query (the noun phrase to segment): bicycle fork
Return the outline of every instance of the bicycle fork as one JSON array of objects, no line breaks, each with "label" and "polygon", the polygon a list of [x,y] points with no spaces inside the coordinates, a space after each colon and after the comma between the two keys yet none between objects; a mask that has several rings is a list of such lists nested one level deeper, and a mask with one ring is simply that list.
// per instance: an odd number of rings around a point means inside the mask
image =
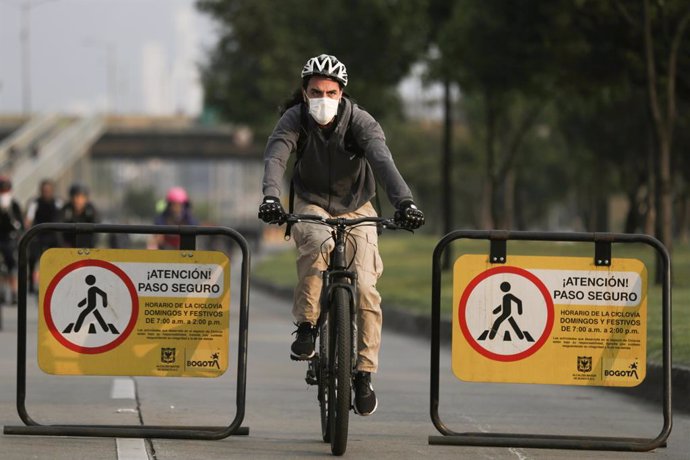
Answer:
[{"label": "bicycle fork", "polygon": [[330,299],[336,289],[341,288],[345,289],[348,294],[351,326],[351,337],[352,357],[351,368],[353,372],[356,366],[358,345],[357,303],[357,273],[345,270],[335,270],[328,272],[324,272],[323,278],[326,295],[326,299]]},{"label": "bicycle fork", "polygon": [[[357,273],[345,270],[331,270],[323,272],[322,277],[323,284],[320,304],[323,312],[332,304],[331,299],[336,288],[344,288],[348,293],[351,324],[351,333],[352,359],[350,366],[353,372],[356,367],[358,344],[358,331],[356,302],[358,297],[356,287]],[[327,359],[317,352],[313,358],[309,360],[305,380],[308,385],[318,385],[320,372],[318,368],[321,366],[321,372],[327,371],[327,366],[322,366],[320,362],[323,359]],[[323,316],[319,319],[318,328],[322,327]],[[332,340],[331,336],[328,340]],[[333,317],[333,314],[328,315]]]}]

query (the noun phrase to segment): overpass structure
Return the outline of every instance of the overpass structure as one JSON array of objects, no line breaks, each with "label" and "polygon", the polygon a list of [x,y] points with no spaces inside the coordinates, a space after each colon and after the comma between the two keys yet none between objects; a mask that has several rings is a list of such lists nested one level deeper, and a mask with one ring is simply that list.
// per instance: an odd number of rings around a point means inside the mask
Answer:
[{"label": "overpass structure", "polygon": [[[244,229],[250,233],[259,230],[255,206],[260,200],[260,183],[262,171],[261,147],[253,143],[251,134],[246,128],[227,126],[201,126],[186,118],[176,117],[159,118],[130,116],[106,117],[99,115],[81,118],[41,113],[28,119],[0,117],[0,173],[10,176],[13,180],[15,197],[23,204],[36,194],[40,181],[46,177],[55,180],[60,191],[64,191],[72,181],[79,181],[91,186],[93,199],[108,221],[131,221],[138,217],[127,214],[136,203],[127,203],[128,192],[134,190],[144,191],[161,199],[169,186],[180,185],[188,189],[202,220]],[[139,215],[139,219],[149,223],[156,211],[152,208],[148,217]]]},{"label": "overpass structure", "polygon": [[97,116],[82,119],[69,117],[63,117],[53,114],[40,114],[21,124],[4,138],[0,144],[0,171],[12,178],[15,198],[21,203],[26,202],[35,192],[40,181],[44,178],[60,178],[76,164],[82,157],[88,153],[89,149],[102,133],[105,127],[103,119]]}]

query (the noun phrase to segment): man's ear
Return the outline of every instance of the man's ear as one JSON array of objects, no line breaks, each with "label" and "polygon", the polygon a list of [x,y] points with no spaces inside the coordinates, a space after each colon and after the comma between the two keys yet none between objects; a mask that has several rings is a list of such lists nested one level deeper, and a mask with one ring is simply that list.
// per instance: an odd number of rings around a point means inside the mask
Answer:
[{"label": "man's ear", "polygon": [[303,101],[306,103],[308,103],[308,99],[306,93],[306,92],[303,88],[302,91]]}]

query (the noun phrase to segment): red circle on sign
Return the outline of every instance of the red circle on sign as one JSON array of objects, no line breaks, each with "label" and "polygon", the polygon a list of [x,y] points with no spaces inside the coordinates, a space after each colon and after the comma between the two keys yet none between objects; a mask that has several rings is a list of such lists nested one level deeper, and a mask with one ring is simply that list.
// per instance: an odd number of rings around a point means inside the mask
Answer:
[{"label": "red circle on sign", "polygon": [[[489,269],[476,276],[468,285],[465,289],[459,303],[458,310],[460,328],[466,340],[473,349],[482,355],[493,360],[508,362],[517,361],[530,356],[540,349],[546,341],[553,327],[554,319],[554,306],[553,301],[545,285],[532,273],[522,268],[510,266],[503,266]],[[491,276],[502,273],[510,273],[526,278],[538,288],[543,297],[546,304],[547,313],[547,317],[545,326],[541,336],[531,347],[518,353],[510,355],[505,355],[492,352],[481,346],[471,334],[467,325],[466,316],[467,303],[470,295],[480,282]]]},{"label": "red circle on sign", "polygon": [[[139,304],[136,290],[132,282],[125,272],[115,265],[106,261],[100,260],[83,260],[72,263],[59,271],[49,284],[46,291],[44,303],[44,314],[46,325],[57,341],[67,348],[76,352],[86,354],[96,354],[106,352],[120,345],[130,334],[135,327],[139,311]],[[104,345],[96,347],[85,347],[74,343],[65,338],[59,331],[54,322],[51,311],[52,296],[59,282],[68,274],[74,270],[91,266],[96,266],[111,271],[120,278],[126,287],[130,295],[132,306],[131,316],[127,325],[121,334],[113,341]]]}]

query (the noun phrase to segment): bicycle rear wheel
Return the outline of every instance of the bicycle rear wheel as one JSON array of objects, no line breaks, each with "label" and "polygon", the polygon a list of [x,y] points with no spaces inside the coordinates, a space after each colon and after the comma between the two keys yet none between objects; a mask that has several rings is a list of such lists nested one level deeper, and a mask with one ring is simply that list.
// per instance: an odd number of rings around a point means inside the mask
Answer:
[{"label": "bicycle rear wheel", "polygon": [[318,386],[318,398],[320,409],[320,414],[322,434],[323,441],[329,443],[330,441],[330,422],[328,417],[329,373],[329,349],[328,345],[329,341],[329,316],[327,311],[322,313],[322,316],[319,328],[319,352],[318,363],[316,367]]},{"label": "bicycle rear wheel", "polygon": [[329,376],[328,409],[329,413],[331,450],[334,455],[344,455],[347,445],[349,414],[351,404],[352,364],[352,344],[350,306],[349,293],[343,288],[337,288],[333,294],[331,309],[331,321],[337,326],[330,329],[331,333],[329,339]]}]

